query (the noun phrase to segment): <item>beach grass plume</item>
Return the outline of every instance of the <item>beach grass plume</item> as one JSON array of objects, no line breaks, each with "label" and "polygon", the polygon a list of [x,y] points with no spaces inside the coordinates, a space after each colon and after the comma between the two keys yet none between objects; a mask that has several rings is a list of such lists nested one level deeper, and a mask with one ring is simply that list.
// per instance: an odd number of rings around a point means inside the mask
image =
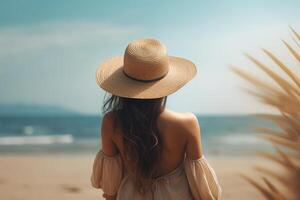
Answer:
[{"label": "beach grass plume", "polygon": [[260,179],[243,175],[243,178],[249,182],[253,186],[268,200],[300,200],[300,74],[295,71],[300,69],[300,34],[294,29],[290,27],[293,43],[289,43],[283,40],[283,44],[289,53],[291,59],[295,59],[297,69],[293,70],[286,64],[287,60],[280,59],[273,53],[270,50],[262,49],[265,56],[272,60],[281,72],[277,72],[254,57],[248,54],[245,54],[247,58],[267,76],[271,78],[272,82],[268,82],[263,79],[253,75],[239,67],[231,66],[232,71],[250,83],[251,89],[247,90],[250,94],[255,96],[258,100],[264,104],[275,108],[278,114],[260,114],[258,116],[271,121],[276,125],[276,129],[266,127],[262,127],[257,129],[260,133],[261,138],[272,144],[276,148],[274,152],[265,151],[257,152],[258,155],[272,162],[274,165],[262,166],[256,166],[255,169]]}]

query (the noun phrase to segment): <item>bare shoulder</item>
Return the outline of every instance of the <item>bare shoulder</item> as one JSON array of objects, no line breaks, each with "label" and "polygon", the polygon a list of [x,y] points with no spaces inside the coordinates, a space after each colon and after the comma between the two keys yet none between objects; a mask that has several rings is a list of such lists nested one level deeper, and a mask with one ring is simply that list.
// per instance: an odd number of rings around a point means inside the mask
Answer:
[{"label": "bare shoulder", "polygon": [[113,118],[114,120],[113,113],[111,111],[106,113],[105,113],[102,118],[102,125],[108,128],[113,124]]},{"label": "bare shoulder", "polygon": [[[170,110],[166,110],[164,113],[164,115],[162,117],[168,120],[174,126],[175,126],[181,130],[185,130],[187,132],[191,132],[191,128],[199,128],[199,123],[197,118],[195,114],[190,112],[175,112]],[[194,132],[193,130],[192,132]]]},{"label": "bare shoulder", "polygon": [[102,121],[101,129],[102,147],[103,152],[107,155],[115,155],[118,151],[116,146],[113,140],[115,139],[113,138],[115,134],[114,133],[114,116],[112,112],[108,112],[103,116]]},{"label": "bare shoulder", "polygon": [[104,114],[102,119],[102,123],[106,125],[112,125],[114,118],[114,116],[112,111],[108,112]]},{"label": "bare shoulder", "polygon": [[163,117],[167,119],[172,127],[172,130],[176,131],[185,142],[186,140],[186,152],[187,156],[191,159],[196,159],[200,158],[202,154],[201,135],[200,130],[200,126],[197,118],[195,114],[189,112],[181,113],[168,110],[164,113]]},{"label": "bare shoulder", "polygon": [[114,116],[112,112],[107,112],[102,118],[101,133],[102,139],[105,139],[112,138],[114,130]]},{"label": "bare shoulder", "polygon": [[187,124],[188,125],[199,124],[198,120],[195,114],[190,112],[186,112],[184,113],[180,113],[178,114],[182,115],[182,122]]}]

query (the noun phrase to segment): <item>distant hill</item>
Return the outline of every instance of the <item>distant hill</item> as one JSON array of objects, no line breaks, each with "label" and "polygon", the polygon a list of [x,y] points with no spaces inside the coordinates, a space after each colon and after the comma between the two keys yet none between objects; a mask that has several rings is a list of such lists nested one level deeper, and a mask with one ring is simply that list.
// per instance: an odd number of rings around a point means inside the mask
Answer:
[{"label": "distant hill", "polygon": [[80,115],[80,113],[70,110],[60,106],[53,105],[49,105],[21,104],[0,104],[0,116],[49,116],[56,115],[54,116],[60,115],[58,116],[73,115]]}]

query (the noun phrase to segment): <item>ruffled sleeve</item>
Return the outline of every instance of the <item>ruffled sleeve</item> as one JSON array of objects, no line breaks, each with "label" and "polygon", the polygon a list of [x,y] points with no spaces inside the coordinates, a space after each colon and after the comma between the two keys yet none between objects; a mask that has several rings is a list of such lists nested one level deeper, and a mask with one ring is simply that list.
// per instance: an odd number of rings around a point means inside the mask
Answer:
[{"label": "ruffled sleeve", "polygon": [[91,178],[91,183],[93,187],[98,188],[102,188],[102,189],[105,194],[113,196],[117,194],[118,189],[122,179],[122,175],[123,171],[122,162],[120,155],[110,156],[105,155],[101,149],[97,154],[94,160]]},{"label": "ruffled sleeve", "polygon": [[184,162],[184,166],[186,174],[192,194],[195,199],[196,200],[219,200],[221,197],[221,188],[218,181],[217,177],[214,171],[210,165],[209,164],[205,157],[196,160],[192,160],[186,157],[185,161]]}]

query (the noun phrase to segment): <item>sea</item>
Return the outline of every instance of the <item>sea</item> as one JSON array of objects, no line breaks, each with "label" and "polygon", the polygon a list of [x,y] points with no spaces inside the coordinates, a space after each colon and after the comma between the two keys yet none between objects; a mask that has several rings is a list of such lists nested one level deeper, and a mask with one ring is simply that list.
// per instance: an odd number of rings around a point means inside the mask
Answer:
[{"label": "sea", "polygon": [[[101,146],[100,138],[101,134],[100,130],[101,120],[101,116],[81,116],[76,115],[72,116],[0,116],[0,154],[22,154],[27,155],[48,153],[49,154],[92,154],[98,151]],[[262,119],[250,115],[234,116],[210,115],[205,116],[197,115],[201,128],[202,143],[204,154],[218,156],[248,156],[255,155],[256,151],[267,150],[272,151],[273,147],[270,144],[259,137],[260,134],[256,131],[256,127],[275,127],[272,123]]]}]

